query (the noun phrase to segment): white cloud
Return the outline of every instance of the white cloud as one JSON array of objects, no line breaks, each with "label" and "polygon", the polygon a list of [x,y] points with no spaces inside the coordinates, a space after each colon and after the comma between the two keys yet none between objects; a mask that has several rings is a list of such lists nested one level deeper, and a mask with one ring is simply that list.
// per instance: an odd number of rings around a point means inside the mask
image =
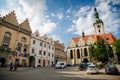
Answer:
[{"label": "white cloud", "polygon": [[63,13],[61,12],[59,13],[57,13],[57,17],[59,20],[63,19]]},{"label": "white cloud", "polygon": [[61,44],[62,42],[63,44],[62,38],[61,40],[60,36],[55,34],[55,35],[50,36],[54,39],[52,40],[59,40]]},{"label": "white cloud", "polygon": [[67,13],[71,13],[72,11],[70,7],[67,11]]},{"label": "white cloud", "polygon": [[51,13],[51,16],[55,17],[56,15],[53,13]]},{"label": "white cloud", "polygon": [[1,13],[5,13],[6,12],[7,14],[13,10],[15,10],[16,15],[19,23],[20,23],[26,19],[27,17],[29,20],[29,21],[31,28],[33,32],[37,30],[40,30],[38,31],[42,34],[46,34],[51,32],[56,26],[56,24],[50,20],[48,15],[46,14],[47,8],[46,1],[44,0],[28,0],[30,1],[26,0],[15,0],[13,1],[7,0],[7,3],[8,7],[11,7],[7,10],[0,10]]},{"label": "white cloud", "polygon": [[62,20],[64,16],[62,12],[60,11],[62,10],[58,11],[57,13],[51,13],[51,16],[58,18],[60,20]]},{"label": "white cloud", "polygon": [[120,5],[120,0],[111,0],[111,2],[115,5]]},{"label": "white cloud", "polygon": [[[116,17],[119,15],[114,11],[117,10],[109,4],[111,2],[108,0],[106,1],[102,0],[104,1],[100,0],[96,0],[95,4],[96,4],[95,8],[96,7],[99,14],[100,20],[101,18],[104,23],[104,28],[106,33],[110,32],[115,33],[117,34],[118,32],[118,28],[120,28],[120,19]],[[94,33],[94,29],[93,24],[94,19],[93,15],[94,15],[93,11],[93,7],[89,6],[84,6],[83,8],[82,6],[76,14],[74,14],[76,18],[74,19],[73,20],[71,28],[70,28],[66,31],[70,32],[74,32],[74,34],[78,34],[81,35],[82,33],[82,29],[85,33],[86,34],[90,34]],[[112,12],[113,10],[114,12]]]},{"label": "white cloud", "polygon": [[75,33],[73,34],[77,34],[81,35],[83,30],[85,33],[85,34],[89,34],[93,32],[92,28],[93,30],[92,22],[93,24],[92,18],[93,20],[92,15],[93,11],[91,10],[89,6],[85,6],[81,8],[80,8],[78,12],[75,14],[74,15],[79,18],[75,19],[73,19],[72,23],[73,23],[71,28],[70,28],[66,31],[71,32],[71,31]]},{"label": "white cloud", "polygon": [[52,22],[47,22],[47,24],[45,23],[41,26],[40,33],[41,34],[43,35],[44,34],[51,32],[56,26],[56,24]]}]

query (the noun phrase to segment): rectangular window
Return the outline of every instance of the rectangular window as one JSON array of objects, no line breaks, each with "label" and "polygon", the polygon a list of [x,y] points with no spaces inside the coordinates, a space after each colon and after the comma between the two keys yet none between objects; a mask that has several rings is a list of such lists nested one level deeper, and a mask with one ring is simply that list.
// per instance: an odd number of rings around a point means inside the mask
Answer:
[{"label": "rectangular window", "polygon": [[54,57],[54,54],[52,54],[52,57]]},{"label": "rectangular window", "polygon": [[46,55],[46,51],[44,51],[44,57]]},{"label": "rectangular window", "polygon": [[46,47],[46,44],[44,44],[44,47]]},{"label": "rectangular window", "polygon": [[52,47],[52,50],[54,50],[54,47]]},{"label": "rectangular window", "polygon": [[49,48],[50,50],[50,46],[49,44]]},{"label": "rectangular window", "polygon": [[41,59],[40,60],[39,58],[38,63],[41,63]]},{"label": "rectangular window", "polygon": [[33,40],[33,44],[35,44],[35,40]]},{"label": "rectangular window", "polygon": [[50,53],[48,53],[48,56],[50,56]]},{"label": "rectangular window", "polygon": [[32,49],[32,53],[34,53],[34,49]]},{"label": "rectangular window", "polygon": [[42,42],[40,42],[40,46],[42,46]]},{"label": "rectangular window", "polygon": [[42,53],[41,49],[40,51],[39,49],[39,55],[43,54]]}]

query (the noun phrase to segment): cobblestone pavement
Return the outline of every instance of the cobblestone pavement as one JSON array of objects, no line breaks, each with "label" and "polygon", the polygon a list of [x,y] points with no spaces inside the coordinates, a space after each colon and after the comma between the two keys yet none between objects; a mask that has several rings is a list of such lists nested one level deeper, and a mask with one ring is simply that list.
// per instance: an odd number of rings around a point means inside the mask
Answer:
[{"label": "cobblestone pavement", "polygon": [[[78,67],[67,67],[64,69],[55,69],[54,67],[38,68],[25,68],[21,67],[20,69],[19,67],[17,71],[14,71],[10,72],[8,68],[0,68],[0,80],[120,80],[120,75],[108,75],[104,74],[104,69],[102,69],[100,70],[100,74],[97,74],[87,75],[85,71],[78,71]],[[117,65],[117,66],[119,69],[120,72],[120,65]]]}]

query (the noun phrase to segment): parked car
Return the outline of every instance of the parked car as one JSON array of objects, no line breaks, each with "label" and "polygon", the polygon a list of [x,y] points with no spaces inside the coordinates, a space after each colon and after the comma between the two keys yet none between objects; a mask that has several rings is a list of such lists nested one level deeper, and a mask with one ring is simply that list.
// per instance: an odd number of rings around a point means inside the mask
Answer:
[{"label": "parked car", "polygon": [[119,72],[116,66],[112,64],[113,65],[109,64],[111,65],[106,65],[105,70],[106,75],[107,74],[118,75],[119,75]]},{"label": "parked car", "polygon": [[56,69],[61,68],[65,68],[67,64],[66,62],[57,62],[57,64],[55,66]]},{"label": "parked car", "polygon": [[87,74],[91,74],[94,73],[98,74],[99,72],[99,71],[96,65],[89,65],[87,68]]},{"label": "parked car", "polygon": [[89,65],[92,63],[80,63],[79,66],[79,70],[86,70],[88,66]]}]

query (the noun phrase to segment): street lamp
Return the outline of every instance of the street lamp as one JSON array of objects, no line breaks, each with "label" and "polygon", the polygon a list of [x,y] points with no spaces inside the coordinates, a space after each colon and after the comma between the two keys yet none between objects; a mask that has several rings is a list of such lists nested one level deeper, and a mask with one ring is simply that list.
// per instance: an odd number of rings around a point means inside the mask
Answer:
[{"label": "street lamp", "polygon": [[36,54],[34,54],[34,69],[36,67],[35,64],[36,58]]},{"label": "street lamp", "polygon": [[106,38],[104,38],[104,42],[106,49],[107,56],[108,58],[108,62],[110,62],[110,59],[108,51],[108,46],[106,40]]},{"label": "street lamp", "polygon": [[116,47],[113,47],[113,51],[114,55],[115,59],[114,57],[115,63],[118,63],[118,58],[116,54]]}]

